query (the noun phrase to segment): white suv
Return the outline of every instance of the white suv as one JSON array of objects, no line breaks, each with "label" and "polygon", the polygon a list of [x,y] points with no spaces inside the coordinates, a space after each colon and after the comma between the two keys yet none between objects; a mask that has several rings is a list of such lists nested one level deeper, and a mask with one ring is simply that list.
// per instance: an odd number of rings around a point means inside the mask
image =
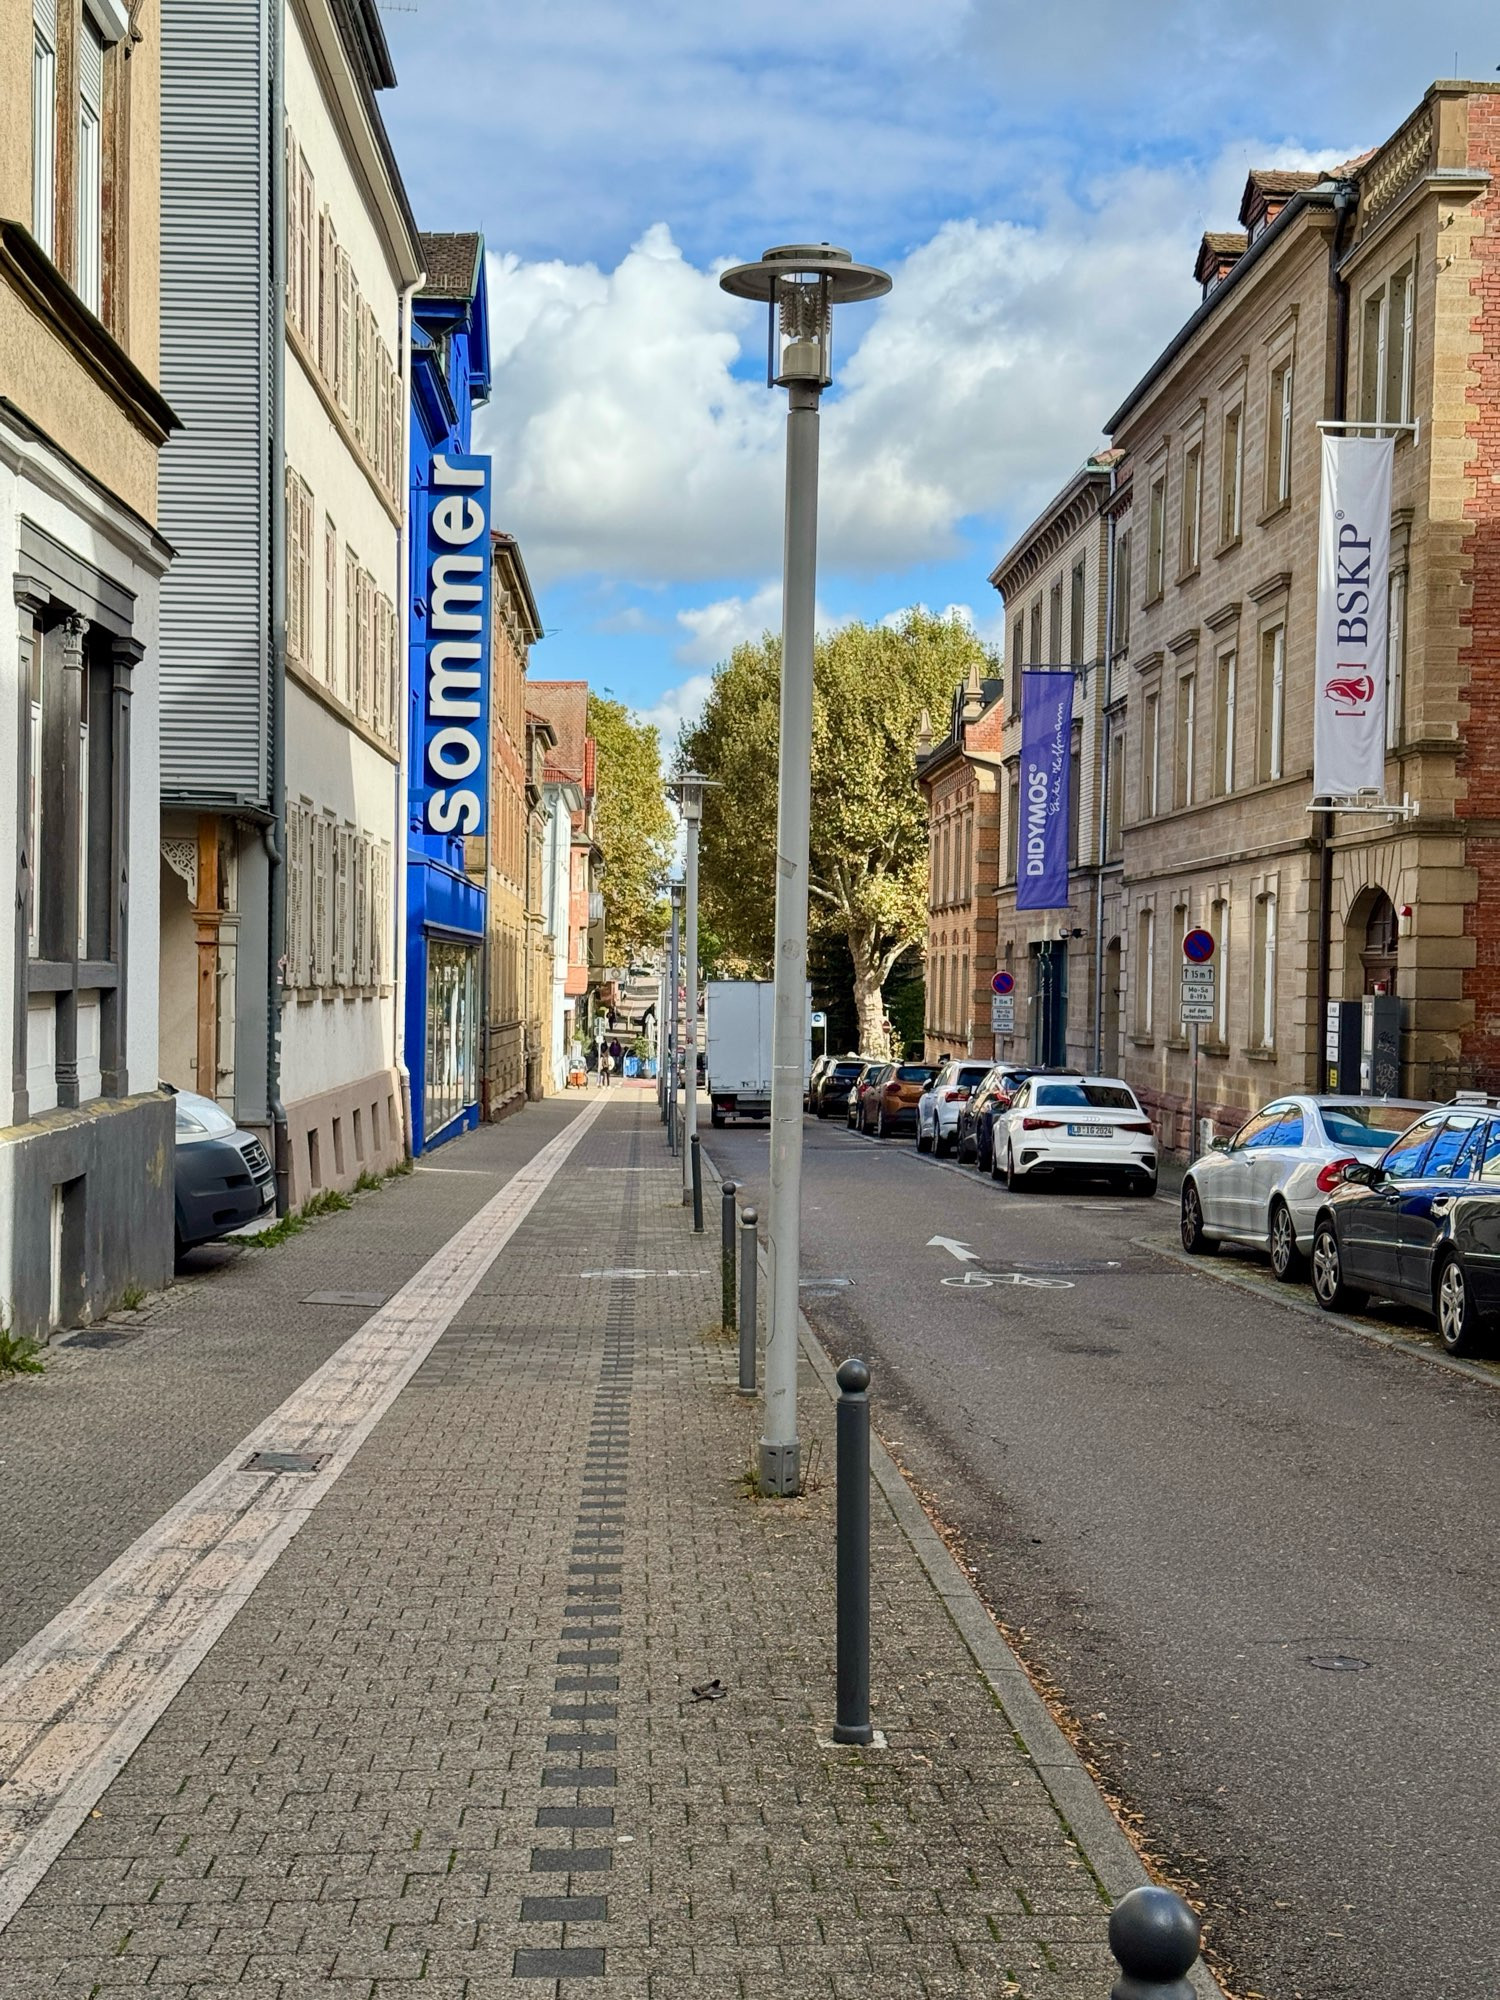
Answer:
[{"label": "white suv", "polygon": [[971,1093],[988,1074],[992,1066],[989,1062],[963,1059],[952,1059],[944,1063],[918,1101],[916,1138],[917,1150],[941,1157],[955,1150],[960,1112]]}]

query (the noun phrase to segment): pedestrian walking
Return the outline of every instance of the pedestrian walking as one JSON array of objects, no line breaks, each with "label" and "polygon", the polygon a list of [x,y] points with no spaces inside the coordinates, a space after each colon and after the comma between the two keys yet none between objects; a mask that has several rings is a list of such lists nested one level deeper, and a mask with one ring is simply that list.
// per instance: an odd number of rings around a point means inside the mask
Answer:
[{"label": "pedestrian walking", "polygon": [[601,1087],[609,1087],[614,1066],[614,1058],[607,1047],[602,1053],[599,1064],[599,1071]]}]

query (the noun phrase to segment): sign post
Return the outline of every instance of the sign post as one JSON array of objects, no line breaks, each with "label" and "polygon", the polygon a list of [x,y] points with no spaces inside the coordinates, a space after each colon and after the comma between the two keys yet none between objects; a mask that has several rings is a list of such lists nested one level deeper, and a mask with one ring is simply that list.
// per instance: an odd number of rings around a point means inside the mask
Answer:
[{"label": "sign post", "polygon": [[1185,933],[1182,946],[1184,959],[1181,988],[1180,1018],[1189,1026],[1191,1063],[1189,1161],[1195,1156],[1198,1145],[1199,1093],[1199,1030],[1201,1022],[1215,1019],[1216,969],[1212,962],[1216,946],[1212,933],[1196,926]]},{"label": "sign post", "polygon": [[[996,1039],[1014,1032],[1015,1024],[1014,976],[1008,970],[999,970],[992,977],[991,1025],[992,1037]],[[993,1051],[998,1056],[999,1050]]]}]

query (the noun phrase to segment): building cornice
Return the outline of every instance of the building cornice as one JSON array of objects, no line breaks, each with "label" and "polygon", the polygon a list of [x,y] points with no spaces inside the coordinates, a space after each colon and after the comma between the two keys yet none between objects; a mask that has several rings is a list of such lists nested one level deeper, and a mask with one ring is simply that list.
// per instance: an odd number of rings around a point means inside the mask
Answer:
[{"label": "building cornice", "polygon": [[1086,463],[997,563],[987,580],[1007,601],[1014,589],[1023,589],[1078,533],[1101,514],[1111,483],[1111,467]]},{"label": "building cornice", "polygon": [[0,272],[23,303],[32,310],[148,441],[158,448],[183,425],[170,405],[106,327],[84,303],[24,225],[10,218],[0,218]]}]

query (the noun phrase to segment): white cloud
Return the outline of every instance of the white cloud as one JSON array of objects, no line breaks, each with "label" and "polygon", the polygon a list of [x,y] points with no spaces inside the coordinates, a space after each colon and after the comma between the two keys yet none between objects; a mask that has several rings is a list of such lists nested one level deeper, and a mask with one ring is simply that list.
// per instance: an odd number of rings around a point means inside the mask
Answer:
[{"label": "white cloud", "polygon": [[712,672],[703,671],[695,674],[676,686],[669,688],[651,705],[633,710],[637,720],[655,726],[658,730],[664,768],[670,769],[675,759],[675,748],[680,730],[697,723],[712,687]]},{"label": "white cloud", "polygon": [[758,639],[765,631],[780,631],[782,613],[782,593],[779,581],[767,582],[747,598],[735,595],[701,606],[678,610],[677,622],[689,636],[677,649],[677,657],[685,662],[711,664],[726,661],[737,645]]}]

